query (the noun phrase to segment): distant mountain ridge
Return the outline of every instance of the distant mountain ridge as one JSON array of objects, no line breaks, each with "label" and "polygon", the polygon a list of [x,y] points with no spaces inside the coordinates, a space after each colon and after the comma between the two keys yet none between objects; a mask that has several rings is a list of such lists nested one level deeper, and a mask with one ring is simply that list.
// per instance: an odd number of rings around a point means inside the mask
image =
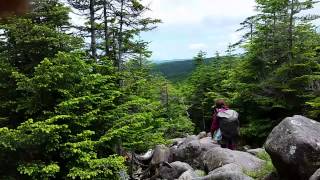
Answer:
[{"label": "distant mountain ridge", "polygon": [[[175,82],[183,81],[184,80],[189,76],[190,76],[193,71],[194,71],[196,67],[193,60],[191,59],[179,59],[175,60],[171,60],[159,61],[154,63],[153,72],[159,73],[161,74],[169,80]],[[208,63],[215,59],[213,58],[207,58],[206,60],[205,58],[205,63]]]},{"label": "distant mountain ridge", "polygon": [[193,59],[170,59],[166,60],[153,60],[152,62],[156,64],[161,64],[166,63],[177,62],[186,61],[190,61]]}]

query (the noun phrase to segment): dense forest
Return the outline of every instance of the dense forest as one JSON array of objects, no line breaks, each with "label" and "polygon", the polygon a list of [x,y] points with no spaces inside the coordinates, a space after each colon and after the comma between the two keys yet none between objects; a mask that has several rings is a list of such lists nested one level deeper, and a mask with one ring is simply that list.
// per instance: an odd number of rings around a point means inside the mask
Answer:
[{"label": "dense forest", "polygon": [[[248,18],[241,24],[244,35],[241,41],[229,47],[227,54],[222,56],[218,54],[210,61],[206,60],[205,53],[200,51],[194,58],[194,71],[183,81],[171,82],[164,77],[155,73],[149,60],[151,53],[148,49],[148,43],[136,37],[143,32],[153,30],[161,21],[143,15],[149,9],[139,0],[70,0],[62,2],[58,0],[32,0],[30,12],[21,16],[10,16],[0,20],[0,147],[0,179],[117,179],[129,172],[126,152],[144,152],[158,144],[166,144],[170,139],[205,130],[209,131],[211,120],[211,108],[216,98],[224,98],[232,108],[238,111],[240,115],[242,143],[254,145],[261,145],[272,128],[288,115],[301,114],[320,121],[320,36],[312,22],[319,16],[300,13],[312,8],[316,1],[284,0],[256,0],[258,14]],[[78,15],[86,17],[87,22],[80,26],[70,23],[70,11],[76,11]],[[244,54],[234,54],[234,47],[244,48]]]},{"label": "dense forest", "polygon": [[[230,106],[240,112],[241,130],[243,140],[250,144],[262,145],[266,137],[275,125],[288,115],[301,114],[320,121],[320,45],[320,36],[312,22],[317,19],[319,15],[306,15],[301,12],[312,8],[316,1],[271,1],[257,0],[257,15],[248,18],[241,22],[242,28],[237,31],[244,31],[244,35],[239,42],[229,47],[226,56],[216,56],[209,66],[204,64],[205,55],[201,52],[193,59],[198,67],[188,80],[180,85],[185,97],[190,105],[189,112],[197,127],[202,130],[210,128],[211,107],[214,99],[221,98],[228,100]],[[238,55],[233,53],[236,46],[244,47],[245,53]]]},{"label": "dense forest", "polygon": [[[196,68],[196,64],[195,64],[193,59],[186,59],[182,60],[174,60],[155,63],[152,66],[152,71],[153,73],[157,73],[163,76],[168,80],[174,83],[178,83],[183,81],[187,79],[192,73]],[[205,64],[209,64],[210,62],[214,60],[214,58],[206,58],[204,61]]]}]

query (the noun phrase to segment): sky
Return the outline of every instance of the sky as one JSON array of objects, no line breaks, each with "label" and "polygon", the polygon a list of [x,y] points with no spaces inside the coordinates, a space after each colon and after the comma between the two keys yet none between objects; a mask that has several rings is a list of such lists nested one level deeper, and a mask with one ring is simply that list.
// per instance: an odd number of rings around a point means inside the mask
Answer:
[{"label": "sky", "polygon": [[[227,49],[228,45],[239,41],[243,32],[236,32],[236,30],[240,28],[240,23],[248,17],[256,14],[255,9],[255,0],[142,0],[143,4],[147,5],[151,10],[146,13],[145,16],[161,19],[162,23],[158,25],[158,28],[149,32],[142,33],[139,38],[140,38],[150,43],[149,48],[153,53],[151,60],[154,61],[174,60],[183,59],[191,59],[201,50],[206,52],[208,57],[212,57],[218,52],[223,55]],[[73,24],[81,25],[87,20],[83,17],[71,14]],[[308,13],[315,14],[319,14],[320,10],[320,3],[319,3]],[[320,26],[320,19],[315,23]]]},{"label": "sky", "polygon": [[[237,42],[241,36],[241,32],[236,32],[237,29],[240,28],[240,24],[245,18],[255,14],[255,4],[254,0],[144,0],[144,3],[150,7],[151,11],[147,12],[145,16],[150,16],[156,18],[161,19],[162,23],[158,25],[158,28],[150,32],[142,33],[140,38],[149,42],[150,42],[150,50],[154,52],[150,60],[157,61],[162,60],[189,59],[193,57],[201,50],[206,51],[208,57],[213,56],[217,51],[221,54],[224,54],[229,44]],[[316,12],[320,12],[320,5],[318,5],[311,11]]]}]

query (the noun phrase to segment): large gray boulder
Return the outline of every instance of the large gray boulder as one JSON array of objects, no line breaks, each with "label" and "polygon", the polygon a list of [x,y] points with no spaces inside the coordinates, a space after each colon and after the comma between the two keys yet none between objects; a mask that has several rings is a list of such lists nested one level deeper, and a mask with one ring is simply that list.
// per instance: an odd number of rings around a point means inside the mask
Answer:
[{"label": "large gray boulder", "polygon": [[222,180],[252,180],[252,178],[244,174],[242,168],[238,165],[234,163],[229,163],[231,164],[227,164],[219,168],[215,169],[208,174],[210,175],[200,178],[202,180]]},{"label": "large gray boulder", "polygon": [[209,150],[220,146],[218,145],[213,143],[210,137],[205,137],[207,138],[198,139],[188,138],[183,142],[180,145],[174,146],[170,148],[172,157],[173,157],[173,161],[181,161],[186,162],[192,166],[194,168],[201,168],[202,163],[201,156],[206,152]]},{"label": "large gray boulder", "polygon": [[173,160],[176,161],[181,161],[186,162],[195,168],[199,167],[200,163],[199,159],[196,157],[199,157],[201,153],[200,142],[197,138],[196,140],[195,140],[184,142],[178,146],[177,146],[173,149],[171,149],[172,151]]},{"label": "large gray boulder", "polygon": [[194,170],[193,169],[189,164],[183,162],[178,161],[168,164],[165,165],[165,164],[161,166],[159,172],[160,172],[160,176],[165,179],[172,180],[180,177],[180,175],[186,171],[190,170]]},{"label": "large gray boulder", "polygon": [[248,176],[241,172],[235,172],[230,171],[226,172],[223,172],[211,174],[207,176],[199,178],[194,179],[196,180],[253,180],[252,178]]},{"label": "large gray boulder", "polygon": [[185,172],[177,179],[180,180],[193,180],[197,179],[197,177],[196,173],[192,170],[189,170]]},{"label": "large gray boulder", "polygon": [[308,179],[311,180],[320,180],[320,169],[319,169]]},{"label": "large gray boulder", "polygon": [[233,150],[217,147],[219,148],[214,148],[208,151],[202,156],[202,160],[204,167],[206,171],[210,172],[218,168],[231,163],[238,165],[242,170],[247,171],[254,171],[259,170],[262,166],[266,162],[248,153],[239,151],[231,151]]},{"label": "large gray boulder", "polygon": [[164,162],[168,162],[170,157],[170,149],[164,145],[157,145],[154,150],[153,155],[151,161],[151,165],[158,165]]},{"label": "large gray boulder", "polygon": [[200,139],[199,143],[200,142],[201,151],[203,152],[207,151],[216,147],[220,147],[221,146],[213,142],[212,138],[210,137],[206,137],[201,139]]},{"label": "large gray boulder", "polygon": [[229,172],[243,172],[240,166],[236,164],[232,163],[228,164],[227,164],[219,168],[212,170],[214,171],[209,172],[209,175],[220,173]]},{"label": "large gray boulder", "polygon": [[283,120],[279,125],[274,128],[268,137],[265,144],[265,148],[267,152],[270,156],[274,165],[278,172],[281,177],[292,180],[305,180],[309,178],[316,170],[320,168],[320,123],[302,116],[292,116],[294,117],[289,117]]}]

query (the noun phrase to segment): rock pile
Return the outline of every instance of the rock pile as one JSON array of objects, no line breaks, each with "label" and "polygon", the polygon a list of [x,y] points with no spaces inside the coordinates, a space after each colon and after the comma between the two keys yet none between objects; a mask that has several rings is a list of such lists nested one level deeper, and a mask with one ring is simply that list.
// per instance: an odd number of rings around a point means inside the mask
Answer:
[{"label": "rock pile", "polygon": [[[320,123],[301,116],[293,116],[285,119],[277,126],[272,131],[266,141],[264,148],[252,149],[244,150],[247,152],[224,149],[213,142],[210,136],[203,132],[196,136],[190,136],[183,138],[173,139],[171,146],[157,145],[153,151],[149,151],[146,155],[135,156],[141,166],[135,175],[135,179],[142,179],[195,180],[253,180],[248,176],[248,172],[257,172],[267,163],[256,156],[266,151],[270,156],[277,172],[270,172],[270,175],[266,176],[264,180],[320,180]],[[202,171],[204,175],[198,175]]]}]

